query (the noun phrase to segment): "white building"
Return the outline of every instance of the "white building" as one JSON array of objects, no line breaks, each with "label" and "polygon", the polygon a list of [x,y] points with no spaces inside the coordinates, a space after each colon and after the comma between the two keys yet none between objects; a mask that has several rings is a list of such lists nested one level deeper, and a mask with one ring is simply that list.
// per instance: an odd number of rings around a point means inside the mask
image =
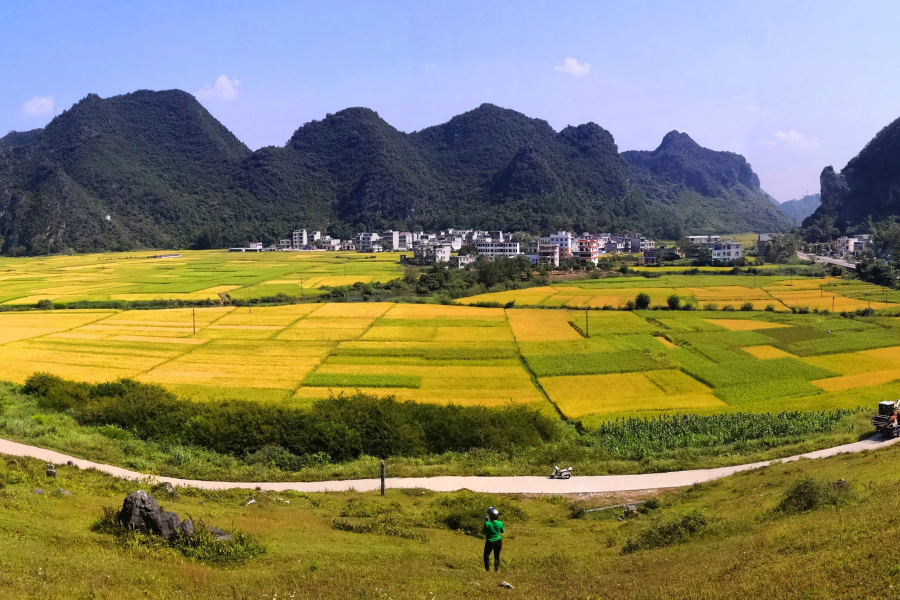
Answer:
[{"label": "white building", "polygon": [[420,244],[414,248],[414,256],[416,261],[427,264],[432,264],[438,262],[445,262],[449,263],[451,258],[451,245],[439,242],[432,242],[425,244]]},{"label": "white building", "polygon": [[559,255],[561,259],[571,258],[577,249],[577,238],[569,232],[565,231],[559,231],[555,234],[549,236],[549,243],[559,246],[560,251]]},{"label": "white building", "polygon": [[358,235],[357,248],[358,252],[379,252],[382,250],[381,241],[381,237],[376,233],[363,232]]},{"label": "white building", "polygon": [[486,257],[491,260],[501,256],[512,258],[520,254],[520,243],[510,242],[479,241],[475,243],[475,247],[479,254]]},{"label": "white building", "polygon": [[292,239],[281,239],[277,245],[279,251],[290,251],[292,248]]},{"label": "white building", "polygon": [[382,238],[386,241],[390,243],[390,247],[391,251],[396,251],[400,250],[400,231],[388,230],[382,233]]},{"label": "white building", "polygon": [[712,253],[712,258],[715,260],[727,261],[742,257],[742,244],[734,240],[728,240],[726,241],[722,241],[712,244],[710,249]]},{"label": "white building", "polygon": [[398,250],[403,251],[408,251],[412,249],[414,245],[414,241],[418,240],[418,234],[409,232],[399,232],[398,237]]},{"label": "white building", "polygon": [[704,246],[711,249],[712,245],[720,242],[720,235],[699,235],[697,236],[688,236],[689,243]]}]

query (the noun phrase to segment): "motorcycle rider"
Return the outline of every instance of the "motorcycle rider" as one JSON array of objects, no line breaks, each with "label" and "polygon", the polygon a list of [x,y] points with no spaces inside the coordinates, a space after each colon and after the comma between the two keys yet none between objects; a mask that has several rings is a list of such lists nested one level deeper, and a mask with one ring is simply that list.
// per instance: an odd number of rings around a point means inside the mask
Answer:
[{"label": "motorcycle rider", "polygon": [[494,557],[494,570],[498,572],[500,565],[500,554],[502,547],[502,536],[505,532],[504,525],[499,519],[499,511],[492,506],[488,508],[488,513],[483,528],[483,534],[485,535],[484,558],[485,571],[490,571],[490,554],[493,553]]}]

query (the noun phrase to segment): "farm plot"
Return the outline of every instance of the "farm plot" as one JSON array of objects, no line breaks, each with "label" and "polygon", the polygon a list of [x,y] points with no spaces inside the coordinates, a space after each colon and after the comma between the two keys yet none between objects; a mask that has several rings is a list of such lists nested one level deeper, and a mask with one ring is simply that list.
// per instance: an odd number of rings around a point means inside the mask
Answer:
[{"label": "farm plot", "polygon": [[178,258],[153,258],[164,253],[144,252],[27,258],[0,258],[0,269],[4,274],[0,282],[0,304],[34,304],[44,299],[59,302],[124,300],[129,301],[165,299],[198,300],[218,300],[222,293],[241,298],[271,296],[281,293],[293,296],[322,294],[317,288],[323,285],[345,285],[357,282],[384,282],[402,276],[398,255],[391,253],[373,255],[339,252],[316,252],[235,254],[217,251],[178,251]]},{"label": "farm plot", "polygon": [[491,302],[514,303],[518,306],[538,305],[552,307],[585,308],[623,308],[640,293],[648,293],[652,305],[665,305],[669,295],[676,294],[683,300],[700,307],[712,303],[719,308],[730,307],[735,309],[749,302],[757,311],[771,305],[774,310],[786,312],[793,308],[824,309],[840,312],[870,307],[874,309],[895,306],[900,302],[900,293],[883,293],[881,288],[869,289],[854,282],[839,282],[829,279],[776,276],[724,275],[690,275],[668,274],[660,270],[661,276],[651,279],[640,277],[618,277],[596,280],[584,279],[535,288],[484,294],[463,299],[461,303]]},{"label": "farm plot", "polygon": [[[303,402],[358,390],[419,402],[496,406],[512,402],[530,404],[567,417],[593,421],[640,413],[759,411],[854,407],[900,391],[900,328],[894,318],[847,319],[835,315],[705,311],[600,311],[529,309],[378,303],[325,303],[248,309],[226,307],[145,311],[69,311],[0,313],[0,378],[21,382],[37,369],[93,383],[127,377],[162,385],[197,400],[250,399],[261,402]],[[591,333],[584,338],[571,324]]]}]

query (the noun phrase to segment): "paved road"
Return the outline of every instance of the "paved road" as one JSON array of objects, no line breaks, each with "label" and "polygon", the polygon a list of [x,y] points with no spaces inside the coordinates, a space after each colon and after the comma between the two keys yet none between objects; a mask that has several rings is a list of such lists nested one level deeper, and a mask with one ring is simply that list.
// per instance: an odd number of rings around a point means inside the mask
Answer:
[{"label": "paved road", "polygon": [[[586,493],[611,492],[680,487],[713,480],[739,472],[762,467],[773,463],[794,461],[804,458],[812,459],[884,448],[900,440],[876,436],[866,440],[773,461],[767,461],[721,468],[646,474],[573,477],[568,480],[550,480],[544,477],[524,476],[501,477],[449,476],[422,478],[387,478],[386,485],[390,488],[420,488],[443,492],[467,489],[478,492],[495,493]],[[380,489],[380,479],[370,479],[316,482],[217,482],[152,476],[117,467],[90,462],[53,451],[0,439],[0,454],[35,458],[61,466],[71,460],[82,469],[91,468],[120,478],[133,479],[151,478],[158,482],[168,482],[177,486],[189,486],[205,489],[259,488],[269,491],[293,490],[303,492],[345,491],[352,489],[359,491],[370,491]]]},{"label": "paved road", "polygon": [[797,251],[795,255],[802,260],[814,260],[819,263],[823,263],[836,265],[850,269],[855,269],[855,263],[850,263],[846,260],[836,259],[828,257],[808,254]]}]

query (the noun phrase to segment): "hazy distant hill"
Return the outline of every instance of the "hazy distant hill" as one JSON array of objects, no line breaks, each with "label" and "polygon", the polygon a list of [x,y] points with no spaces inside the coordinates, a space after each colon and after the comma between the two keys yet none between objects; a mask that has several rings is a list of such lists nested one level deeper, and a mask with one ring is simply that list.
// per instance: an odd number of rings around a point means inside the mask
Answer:
[{"label": "hazy distant hill", "polygon": [[439,125],[409,134],[398,131],[368,108],[350,108],[301,126],[283,147],[265,147],[253,153],[187,93],[175,90],[160,92],[140,91],[103,100],[93,93],[57,117],[44,129],[0,137],[0,246],[6,254],[156,247],[187,247],[207,233],[221,245],[277,240],[299,226],[318,228],[343,237],[363,229],[468,227],[545,232],[557,229],[594,230],[639,229],[648,234],[672,237],[691,231],[779,231],[791,225],[779,211],[765,208],[757,177],[741,156],[702,148],[684,134],[670,133],[656,151],[619,153],[611,134],[592,122],[556,132],[545,122],[488,103]]},{"label": "hazy distant hill", "polygon": [[811,215],[821,205],[821,197],[820,193],[805,195],[801,199],[790,200],[780,204],[779,208],[795,222],[799,224],[807,217]]}]

